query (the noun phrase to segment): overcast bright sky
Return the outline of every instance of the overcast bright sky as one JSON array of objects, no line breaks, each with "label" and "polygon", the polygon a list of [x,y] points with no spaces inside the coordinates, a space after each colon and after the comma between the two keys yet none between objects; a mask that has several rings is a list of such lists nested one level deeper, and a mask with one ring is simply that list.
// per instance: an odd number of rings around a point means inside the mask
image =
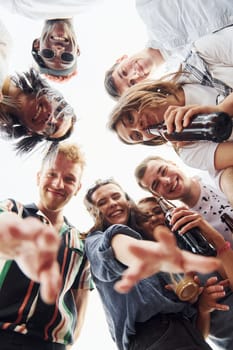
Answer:
[{"label": "overcast bright sky", "polygon": [[[153,147],[137,146],[127,146],[120,142],[114,134],[106,129],[106,125],[109,113],[114,105],[114,101],[105,93],[103,83],[105,70],[111,66],[118,57],[125,53],[131,54],[141,50],[144,46],[146,41],[146,34],[145,29],[134,7],[134,0],[107,0],[90,12],[75,17],[75,26],[81,51],[81,55],[78,61],[78,76],[69,82],[54,86],[62,91],[65,96],[74,108],[78,118],[75,132],[71,139],[81,144],[86,155],[87,165],[83,178],[83,185],[79,194],[66,209],[66,214],[70,221],[81,230],[88,230],[93,223],[81,202],[87,188],[98,178],[107,178],[113,176],[132,197],[136,200],[148,194],[138,187],[133,175],[136,165],[147,156],[154,154],[159,154],[168,158],[172,158],[180,163],[174,151],[168,146]],[[37,199],[37,191],[35,177],[40,159],[40,151],[27,158],[16,157],[9,142],[0,140],[1,154],[1,199],[12,197],[24,203],[28,203]],[[10,72],[26,70],[32,63],[30,51],[32,40],[39,36],[42,25],[42,21],[34,22],[26,18],[5,13],[1,9],[1,17],[12,35],[14,42],[14,48],[10,68]],[[92,294],[82,335],[74,348],[81,350],[90,350],[94,343],[95,349],[112,350],[116,348],[110,337],[106,324],[102,308],[95,290]],[[187,168],[191,174],[191,170]]]}]

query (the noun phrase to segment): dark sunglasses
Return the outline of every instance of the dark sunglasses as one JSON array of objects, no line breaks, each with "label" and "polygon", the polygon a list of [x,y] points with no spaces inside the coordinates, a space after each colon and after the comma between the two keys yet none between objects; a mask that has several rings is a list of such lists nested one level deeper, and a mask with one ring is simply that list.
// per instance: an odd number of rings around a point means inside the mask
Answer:
[{"label": "dark sunglasses", "polygon": [[[55,57],[55,52],[51,49],[42,49],[39,53],[42,57],[47,59],[51,59]],[[65,62],[71,62],[75,59],[73,54],[68,52],[63,52],[62,54],[61,52],[60,58]]]}]

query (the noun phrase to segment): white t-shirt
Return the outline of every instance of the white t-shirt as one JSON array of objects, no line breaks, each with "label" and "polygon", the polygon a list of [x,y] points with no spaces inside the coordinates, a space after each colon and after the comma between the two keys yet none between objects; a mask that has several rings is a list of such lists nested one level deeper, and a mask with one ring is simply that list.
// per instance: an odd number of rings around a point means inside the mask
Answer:
[{"label": "white t-shirt", "polygon": [[[225,82],[230,86],[233,87],[233,26],[232,26],[213,34],[204,36],[195,42],[194,47],[202,58],[206,61],[211,74],[216,78]],[[218,189],[220,189],[219,185],[219,181],[222,171],[216,171],[214,164],[214,156],[218,143],[207,141],[199,141],[185,146],[179,150],[179,155],[186,164],[192,167],[208,171],[210,175],[213,179]],[[219,95],[217,91],[213,88],[192,83],[190,84],[184,84],[183,86],[185,97],[185,104],[211,105],[215,105],[219,103],[223,100],[223,96]],[[228,140],[233,141],[233,133]],[[190,81],[193,79],[190,76]]]},{"label": "white t-shirt", "polygon": [[233,209],[230,204],[224,196],[219,193],[215,189],[210,186],[205,184],[198,177],[198,182],[200,183],[201,191],[198,201],[195,206],[191,208],[191,209],[201,213],[205,220],[211,224],[218,232],[222,234],[225,239],[231,243],[233,249],[233,234],[225,223],[221,221],[220,217],[223,213],[227,213],[233,220]]},{"label": "white t-shirt", "polygon": [[[208,171],[210,175],[213,179],[219,189],[219,177],[222,172],[215,170],[214,161],[214,156],[218,143],[213,142],[209,141],[197,141],[199,142],[194,142],[179,149],[179,155],[185,164],[191,167],[199,169]],[[221,98],[214,88],[204,86],[197,84],[184,84],[183,87],[185,98],[185,104],[212,105],[216,105],[216,101]]]},{"label": "white t-shirt", "polygon": [[27,17],[34,20],[48,19],[57,18],[67,18],[72,17],[77,14],[85,12],[92,6],[103,0],[0,0],[0,5],[6,9],[12,14],[23,15],[21,16]]},{"label": "white t-shirt", "polygon": [[[208,65],[208,69],[213,77],[222,81],[229,86],[233,88],[233,26],[224,29],[217,32],[213,35],[208,35],[201,38],[197,40],[194,44],[194,48],[205,61]],[[232,5],[233,8],[233,2]]]},{"label": "white t-shirt", "polygon": [[10,53],[12,49],[13,43],[12,44],[12,39],[9,33],[2,22],[0,22],[0,90],[1,90],[3,83],[8,73],[8,70]]},{"label": "white t-shirt", "polygon": [[172,54],[174,55],[176,49],[183,50],[184,56],[187,51],[183,48],[188,44],[192,43],[197,39],[202,36],[210,33],[229,24],[233,24],[233,5],[232,0],[197,0],[193,1],[183,0],[136,0],[136,6],[138,13],[146,27],[148,35],[148,40],[147,47],[160,49],[165,59]]}]

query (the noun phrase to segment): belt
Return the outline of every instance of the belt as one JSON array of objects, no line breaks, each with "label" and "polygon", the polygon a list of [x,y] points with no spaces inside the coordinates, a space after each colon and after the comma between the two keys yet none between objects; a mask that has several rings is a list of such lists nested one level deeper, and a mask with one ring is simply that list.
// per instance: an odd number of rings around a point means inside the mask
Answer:
[{"label": "belt", "polygon": [[10,344],[29,346],[28,347],[35,350],[39,349],[46,350],[66,350],[66,346],[63,344],[53,342],[45,341],[44,340],[34,336],[25,335],[14,331],[4,330],[0,330],[0,343],[5,342],[6,342]]}]

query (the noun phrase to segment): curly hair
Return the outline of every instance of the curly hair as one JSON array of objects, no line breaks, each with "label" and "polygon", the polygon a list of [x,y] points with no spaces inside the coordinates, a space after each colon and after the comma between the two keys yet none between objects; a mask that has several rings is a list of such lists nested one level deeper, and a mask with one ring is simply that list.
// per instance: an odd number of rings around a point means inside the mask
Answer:
[{"label": "curly hair", "polygon": [[[36,133],[29,134],[28,130],[26,126],[22,124],[18,117],[12,112],[6,112],[4,105],[16,107],[16,103],[11,97],[7,96],[3,96],[3,100],[0,106],[0,131],[2,136],[8,139],[20,139],[15,144],[15,149],[19,155],[20,154],[31,152],[39,142],[46,141],[58,142],[63,140],[69,137],[73,130],[74,124],[76,121],[76,117],[74,114],[71,121],[71,126],[67,133],[59,138],[49,137],[45,135],[41,135]],[[57,94],[62,95],[58,92],[49,85],[34,68],[30,68],[30,70],[22,73],[18,73],[14,76],[9,77],[11,80],[23,93],[37,97],[38,93],[42,92],[48,94]]]}]

